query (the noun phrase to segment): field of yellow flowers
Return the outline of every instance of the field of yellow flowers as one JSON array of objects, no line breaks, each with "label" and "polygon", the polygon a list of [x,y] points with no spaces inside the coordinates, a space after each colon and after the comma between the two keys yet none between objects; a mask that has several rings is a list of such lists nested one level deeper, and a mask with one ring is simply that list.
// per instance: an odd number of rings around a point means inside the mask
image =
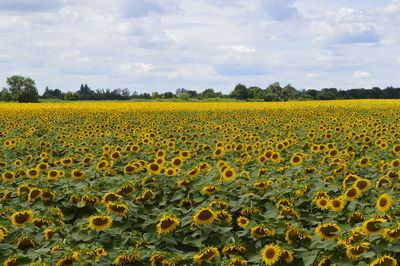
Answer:
[{"label": "field of yellow flowers", "polygon": [[400,259],[399,187],[400,179],[400,100],[363,100],[357,101],[263,103],[166,103],[92,102],[52,104],[0,104],[0,261],[8,265],[264,265],[396,265]]}]

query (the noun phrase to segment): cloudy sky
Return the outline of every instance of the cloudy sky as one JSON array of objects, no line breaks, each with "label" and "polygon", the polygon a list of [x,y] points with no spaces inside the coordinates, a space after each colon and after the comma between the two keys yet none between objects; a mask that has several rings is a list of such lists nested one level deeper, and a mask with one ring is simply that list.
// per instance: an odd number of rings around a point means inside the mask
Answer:
[{"label": "cloudy sky", "polygon": [[278,81],[283,85],[290,83],[298,89],[319,89],[325,87],[349,88],[400,85],[400,0],[178,0],[0,0],[0,87],[4,86],[6,77],[17,74],[34,78],[40,93],[47,86],[65,91],[78,89],[81,83],[86,83],[92,88],[129,88],[138,92],[173,91],[181,87],[201,91],[209,87],[229,93],[237,83],[265,88],[268,84]]}]

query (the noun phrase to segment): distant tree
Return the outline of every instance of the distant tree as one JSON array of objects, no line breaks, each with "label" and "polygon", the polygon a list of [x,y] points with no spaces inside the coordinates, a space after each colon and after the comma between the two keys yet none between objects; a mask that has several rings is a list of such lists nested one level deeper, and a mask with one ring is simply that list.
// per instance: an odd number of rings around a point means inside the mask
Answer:
[{"label": "distant tree", "polygon": [[161,98],[161,95],[157,92],[152,92],[151,97],[151,99],[157,99]]},{"label": "distant tree", "polygon": [[247,88],[245,85],[241,84],[237,84],[232,92],[231,91],[230,97],[243,100],[246,100],[252,97],[251,93]]},{"label": "distant tree", "polygon": [[200,92],[201,97],[206,98],[220,98],[222,97],[222,93],[220,92],[215,92],[214,89],[210,88],[207,88],[209,89],[205,89],[201,94]]},{"label": "distant tree", "polygon": [[13,75],[15,76],[8,77],[6,82],[7,82],[8,87],[5,92],[9,91],[11,94],[12,100],[20,102],[38,102],[38,92],[34,81],[30,78],[17,75]]},{"label": "distant tree", "polygon": [[0,93],[0,101],[6,101],[8,102],[13,100],[12,94],[7,88],[3,88]]},{"label": "distant tree", "polygon": [[47,87],[46,87],[44,92],[41,97],[46,99],[51,98],[57,98],[61,99],[63,98],[63,94],[61,90],[57,89],[52,90]]},{"label": "distant tree", "polygon": [[68,93],[65,93],[64,98],[64,100],[73,101],[79,100],[80,99],[79,96],[80,96],[79,93],[70,92],[66,92]]},{"label": "distant tree", "polygon": [[189,93],[180,93],[178,98],[184,100],[188,100],[190,97]]},{"label": "distant tree", "polygon": [[265,93],[261,88],[256,86],[253,86],[248,88],[249,94],[249,98],[260,99],[262,99]]},{"label": "distant tree", "polygon": [[175,97],[174,93],[170,92],[166,92],[162,94],[162,97],[166,99],[170,99]]}]

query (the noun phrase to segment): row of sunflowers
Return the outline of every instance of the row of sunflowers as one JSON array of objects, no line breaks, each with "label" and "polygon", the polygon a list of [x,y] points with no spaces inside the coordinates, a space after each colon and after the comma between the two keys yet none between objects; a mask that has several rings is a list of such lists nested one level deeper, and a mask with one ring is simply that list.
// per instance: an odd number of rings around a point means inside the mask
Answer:
[{"label": "row of sunflowers", "polygon": [[399,188],[400,180],[400,101],[393,100],[266,103],[109,103],[92,102],[53,104],[0,104],[0,261],[5,265],[267,265],[397,265],[400,258]]}]

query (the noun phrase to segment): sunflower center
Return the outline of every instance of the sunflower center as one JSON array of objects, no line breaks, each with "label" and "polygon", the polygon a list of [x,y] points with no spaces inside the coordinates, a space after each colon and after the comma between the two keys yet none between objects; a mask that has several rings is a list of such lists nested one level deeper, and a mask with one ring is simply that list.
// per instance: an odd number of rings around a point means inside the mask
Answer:
[{"label": "sunflower center", "polygon": [[336,208],[340,207],[341,203],[340,205],[340,201],[336,200],[333,200],[332,202],[332,206]]},{"label": "sunflower center", "polygon": [[160,167],[156,164],[152,164],[150,167],[151,170],[153,171],[157,171],[159,168]]},{"label": "sunflower center", "polygon": [[23,212],[25,213],[18,213],[15,217],[15,221],[20,224],[25,223],[27,220],[28,222],[29,217],[29,213]]},{"label": "sunflower center", "polygon": [[229,170],[225,171],[225,176],[228,177],[228,178],[233,176],[233,172]]},{"label": "sunflower center", "polygon": [[210,219],[213,215],[212,214],[209,210],[204,210],[200,212],[198,216],[198,219],[202,220],[206,220]]},{"label": "sunflower center", "polygon": [[300,161],[300,158],[296,156],[293,158],[293,162],[297,163],[298,162]]},{"label": "sunflower center", "polygon": [[110,207],[110,209],[118,213],[123,213],[125,211],[125,207],[124,206],[120,206],[115,204],[111,204]]},{"label": "sunflower center", "polygon": [[400,236],[400,229],[396,229],[392,230],[388,233],[391,237],[395,238],[399,238]]},{"label": "sunflower center", "polygon": [[385,207],[386,206],[388,202],[387,199],[383,198],[381,199],[380,199],[379,203],[380,207]]},{"label": "sunflower center", "polygon": [[161,223],[161,228],[163,229],[167,229],[171,227],[174,223],[175,222],[171,219],[169,218],[164,219]]},{"label": "sunflower center", "polygon": [[377,226],[376,228],[376,224],[378,224],[381,222],[377,221],[372,221],[368,223],[367,222],[366,228],[371,232],[377,232],[380,230]]},{"label": "sunflower center", "polygon": [[267,249],[265,252],[265,258],[266,256],[269,260],[270,259],[274,258],[275,254],[276,254],[274,249]]},{"label": "sunflower center", "polygon": [[352,197],[356,196],[356,194],[357,194],[355,189],[350,189],[347,194],[347,196]]},{"label": "sunflower center", "polygon": [[321,228],[322,233],[323,233],[325,236],[330,237],[334,236],[333,232],[334,233],[338,231],[337,228],[336,228],[332,226],[328,226],[326,227]]},{"label": "sunflower center", "polygon": [[98,217],[94,219],[93,220],[93,224],[97,226],[101,226],[107,224],[108,220],[107,218],[103,217]]}]

